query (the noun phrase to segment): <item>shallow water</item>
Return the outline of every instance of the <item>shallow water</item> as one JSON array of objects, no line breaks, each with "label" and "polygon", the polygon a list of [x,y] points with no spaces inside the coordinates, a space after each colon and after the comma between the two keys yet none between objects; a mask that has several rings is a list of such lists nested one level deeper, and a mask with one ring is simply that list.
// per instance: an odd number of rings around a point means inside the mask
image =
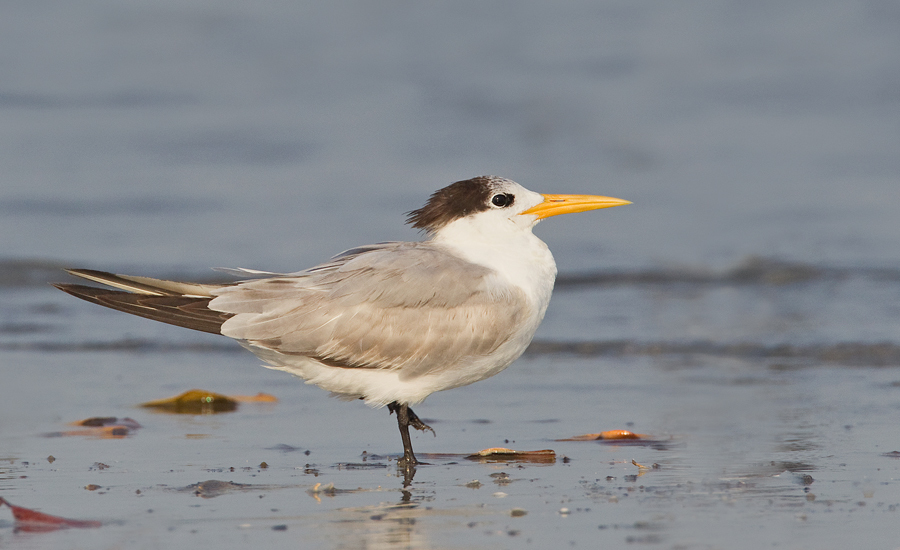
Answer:
[{"label": "shallow water", "polygon": [[[95,1],[53,6],[32,1],[0,7],[0,235],[0,498],[68,518],[101,520],[103,527],[39,533],[20,530],[0,506],[0,546],[23,548],[168,548],[185,546],[353,548],[620,547],[628,544],[658,548],[829,548],[897,546],[900,377],[900,219],[897,215],[900,141],[898,11],[891,1],[774,4],[578,2],[428,6],[259,2],[245,5]],[[428,461],[406,488],[394,464],[401,443],[388,411],[338,401],[260,363],[233,342],[119,314],[77,301],[45,284],[65,279],[61,267],[76,266],[194,280],[218,278],[208,265],[296,271],[358,244],[417,237],[400,222],[439,186],[482,173],[499,173],[538,191],[598,193],[631,199],[635,205],[546,221],[535,230],[553,249],[561,272],[548,315],[528,353],[499,377],[431,397],[416,410],[438,433],[414,435],[415,450]],[[274,394],[278,403],[243,404],[233,413],[195,416],[154,413],[137,405],[195,388],[235,395]],[[119,439],[59,435],[72,421],[98,416],[132,417],[143,427]],[[488,463],[465,459],[469,453],[496,446],[557,452],[555,463]],[[614,428],[649,435],[644,443],[557,440]]]}]

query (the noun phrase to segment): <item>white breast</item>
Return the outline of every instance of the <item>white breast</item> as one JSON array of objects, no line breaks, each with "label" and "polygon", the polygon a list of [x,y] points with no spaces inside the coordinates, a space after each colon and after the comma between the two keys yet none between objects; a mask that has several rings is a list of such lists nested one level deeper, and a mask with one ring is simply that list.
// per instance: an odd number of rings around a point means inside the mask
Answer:
[{"label": "white breast", "polygon": [[447,248],[461,258],[488,268],[496,272],[498,280],[498,291],[502,292],[505,285],[511,285],[520,288],[526,295],[539,313],[538,323],[542,318],[550,299],[557,273],[555,261],[547,245],[531,232],[532,223],[529,219],[513,220],[503,217],[474,216],[455,221],[444,228],[433,238],[433,242]]}]

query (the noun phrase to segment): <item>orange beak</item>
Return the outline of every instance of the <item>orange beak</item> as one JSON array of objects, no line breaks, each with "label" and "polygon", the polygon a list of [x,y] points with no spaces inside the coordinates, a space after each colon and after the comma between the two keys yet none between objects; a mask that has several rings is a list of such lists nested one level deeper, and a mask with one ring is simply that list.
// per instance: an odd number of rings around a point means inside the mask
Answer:
[{"label": "orange beak", "polygon": [[610,197],[589,195],[542,194],[545,201],[519,214],[521,215],[536,215],[538,220],[557,215],[572,213],[631,204],[630,201]]}]

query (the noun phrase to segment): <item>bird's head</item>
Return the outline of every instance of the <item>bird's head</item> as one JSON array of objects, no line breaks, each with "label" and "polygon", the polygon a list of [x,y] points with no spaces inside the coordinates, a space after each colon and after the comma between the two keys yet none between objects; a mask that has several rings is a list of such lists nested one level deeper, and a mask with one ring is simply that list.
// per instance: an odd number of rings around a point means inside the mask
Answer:
[{"label": "bird's head", "polygon": [[407,222],[417,229],[433,234],[455,221],[465,218],[484,219],[485,223],[511,221],[517,225],[530,227],[545,218],[561,214],[572,213],[629,204],[626,200],[602,196],[579,195],[541,194],[526,189],[514,181],[494,176],[480,176],[475,178],[456,182],[433,193],[426,204],[422,208],[409,212]]}]

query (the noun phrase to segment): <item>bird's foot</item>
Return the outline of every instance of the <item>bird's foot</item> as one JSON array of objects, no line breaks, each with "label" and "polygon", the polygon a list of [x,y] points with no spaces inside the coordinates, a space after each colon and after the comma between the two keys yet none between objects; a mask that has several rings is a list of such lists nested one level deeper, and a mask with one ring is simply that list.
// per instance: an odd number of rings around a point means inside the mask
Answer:
[{"label": "bird's foot", "polygon": [[398,468],[413,469],[420,464],[414,455],[409,455],[405,453],[403,456],[397,459],[397,464]]},{"label": "bird's foot", "polygon": [[408,421],[410,426],[418,430],[423,431],[430,431],[436,437],[436,432],[428,425],[423,422],[412,410],[413,409],[408,409]]}]

